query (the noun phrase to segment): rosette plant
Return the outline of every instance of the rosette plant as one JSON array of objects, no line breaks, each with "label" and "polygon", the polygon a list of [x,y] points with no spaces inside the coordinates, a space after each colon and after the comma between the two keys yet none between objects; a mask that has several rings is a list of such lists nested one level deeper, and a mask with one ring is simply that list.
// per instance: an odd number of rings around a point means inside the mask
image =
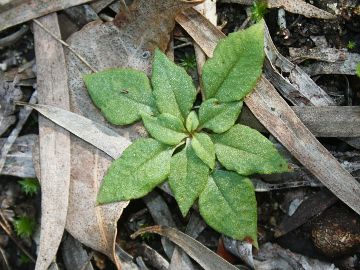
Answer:
[{"label": "rosette plant", "polygon": [[193,107],[198,94],[191,78],[184,69],[173,63],[159,49],[154,52],[151,80],[145,73],[130,69],[118,68],[84,76],[84,80],[93,101],[110,123],[117,125],[128,125],[141,120],[151,137],[135,140],[110,167],[104,179],[97,198],[98,203],[102,204],[139,198],[144,196],[167,179],[183,216],[187,215],[188,211],[198,198],[199,212],[209,226],[226,235],[239,240],[247,240],[257,246],[257,210],[254,188],[248,176],[254,174],[268,174],[288,171],[288,165],[268,139],[254,129],[236,123],[242,108],[244,99],[253,89],[262,73],[264,57],[264,22],[261,21],[243,31],[231,34],[217,45],[212,58],[205,63],[202,72],[202,85],[204,96],[201,105]]}]

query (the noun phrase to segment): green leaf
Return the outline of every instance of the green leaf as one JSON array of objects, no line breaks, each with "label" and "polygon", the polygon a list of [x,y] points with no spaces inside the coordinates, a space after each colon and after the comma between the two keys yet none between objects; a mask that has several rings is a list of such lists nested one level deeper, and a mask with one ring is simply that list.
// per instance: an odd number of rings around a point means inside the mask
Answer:
[{"label": "green leaf", "polygon": [[101,109],[102,112],[106,119],[113,124],[118,125],[124,125],[132,123],[141,119],[140,112],[145,112],[151,114],[156,114],[156,106],[154,98],[152,94],[151,87],[148,77],[144,73],[130,69],[119,69],[110,69],[105,71],[84,75],[84,80],[92,99],[96,106]]},{"label": "green leaf", "polygon": [[196,91],[191,78],[184,69],[178,66],[167,58],[158,48],[155,52],[152,75],[151,81],[152,83],[157,107],[161,113],[168,113],[173,115],[182,120],[186,119],[192,107],[196,97]]},{"label": "green leaf", "polygon": [[168,146],[158,142],[155,140],[150,138],[148,139],[140,139],[136,141],[127,148],[120,157],[112,163],[104,179],[97,198],[98,203],[102,204],[139,198],[142,197],[148,193],[159,184],[163,182],[168,177],[170,170],[170,161],[173,149]]},{"label": "green leaf", "polygon": [[199,120],[195,111],[191,111],[186,119],[186,129],[190,132],[195,131],[199,124]]},{"label": "green leaf", "polygon": [[242,31],[230,34],[228,37],[219,42],[214,52],[213,57],[206,62],[203,68],[202,79],[206,99],[215,98],[222,102],[240,101],[254,88],[262,72],[262,68],[265,55],[264,52],[264,22],[262,19],[260,22]]},{"label": "green leaf", "polygon": [[172,157],[171,162],[170,169],[169,184],[181,211],[182,215],[185,217],[189,210],[204,188],[207,182],[208,178],[209,170],[208,166],[201,161],[196,155],[194,151],[190,145],[187,145],[183,150]]},{"label": "green leaf", "polygon": [[207,165],[212,169],[214,168],[215,164],[215,149],[214,145],[212,141],[208,135],[204,133],[196,133],[198,134],[194,134],[191,143],[191,145],[194,150],[194,151],[199,158]]},{"label": "green leaf", "polygon": [[215,171],[212,176],[210,176],[206,186],[199,198],[199,207],[201,215],[209,226],[218,231],[232,238],[240,240],[246,240],[252,242],[255,247],[258,247],[257,238],[257,213],[255,193],[252,183],[248,178],[239,175],[233,172],[221,171]]},{"label": "green leaf", "polygon": [[32,196],[36,194],[39,190],[40,189],[40,185],[37,179],[27,178],[19,181],[18,182],[20,185],[23,192],[27,195]]},{"label": "green leaf", "polygon": [[216,154],[218,160],[226,169],[235,171],[242,175],[249,175],[257,173],[261,174],[265,174],[285,172],[289,171],[287,162],[277,151],[272,143],[267,138],[257,131],[246,126],[240,125],[235,125],[225,133],[221,134],[213,135],[212,139],[215,144]]},{"label": "green leaf", "polygon": [[146,129],[152,137],[161,142],[170,145],[175,145],[179,144],[182,140],[188,136],[188,135],[183,132],[187,132],[186,131],[184,126],[180,119],[170,114],[165,113],[160,115],[157,117],[153,117],[147,114],[143,113],[142,118]]},{"label": "green leaf", "polygon": [[209,129],[216,133],[222,133],[226,131],[233,126],[239,115],[243,106],[243,102],[238,101],[226,103],[221,103],[216,99],[211,99],[207,100],[201,104],[199,111],[199,117],[200,127]]},{"label": "green leaf", "polygon": [[360,63],[358,63],[356,67],[356,74],[360,79]]}]

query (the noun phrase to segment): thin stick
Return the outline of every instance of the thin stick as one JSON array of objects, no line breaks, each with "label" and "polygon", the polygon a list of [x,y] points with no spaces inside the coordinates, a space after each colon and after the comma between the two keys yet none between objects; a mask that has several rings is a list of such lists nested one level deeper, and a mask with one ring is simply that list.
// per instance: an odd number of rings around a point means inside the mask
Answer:
[{"label": "thin stick", "polygon": [[10,265],[9,267],[9,263],[6,257],[4,250],[0,247],[0,253],[2,258],[4,262],[4,266],[5,265],[7,270],[11,270]]},{"label": "thin stick", "polygon": [[90,65],[83,57],[79,54],[68,44],[59,38],[57,37],[48,29],[40,22],[38,20],[34,19],[33,21],[46,32],[50,35],[56,40],[61,43],[61,44],[67,48],[81,61],[93,72],[95,73],[98,71]]}]

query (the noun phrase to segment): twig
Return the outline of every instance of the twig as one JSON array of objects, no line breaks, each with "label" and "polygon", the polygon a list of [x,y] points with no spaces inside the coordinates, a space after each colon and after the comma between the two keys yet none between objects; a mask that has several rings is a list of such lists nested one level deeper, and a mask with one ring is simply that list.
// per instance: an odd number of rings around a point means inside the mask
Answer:
[{"label": "twig", "polygon": [[57,37],[48,29],[40,22],[38,20],[34,19],[33,21],[46,32],[50,35],[56,40],[61,43],[61,44],[67,48],[81,61],[93,72],[95,73],[98,71],[93,67],[79,54],[68,44],[64,41]]},{"label": "twig", "polygon": [[3,260],[4,264],[5,265],[7,270],[11,270],[10,265],[9,267],[9,263],[6,257],[6,255],[3,249],[0,247],[0,253]]},{"label": "twig", "polygon": [[[20,133],[23,127],[26,122],[32,111],[32,108],[27,106],[28,107],[25,107],[21,108],[19,115],[19,120],[15,128],[14,128],[4,144],[1,150],[0,161],[0,174],[5,164],[6,158],[10,150],[10,149]],[[37,101],[37,91],[35,91],[32,95],[29,102],[31,104],[35,104]]]}]

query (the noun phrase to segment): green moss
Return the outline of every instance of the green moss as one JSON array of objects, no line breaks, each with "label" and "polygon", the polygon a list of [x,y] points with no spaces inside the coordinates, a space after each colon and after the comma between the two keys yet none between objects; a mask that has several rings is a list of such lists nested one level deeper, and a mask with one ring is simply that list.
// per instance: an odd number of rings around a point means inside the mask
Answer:
[{"label": "green moss", "polygon": [[265,0],[256,0],[253,5],[251,9],[251,13],[252,13],[251,17],[255,22],[259,22],[260,20],[264,18],[264,17],[267,12],[267,4]]},{"label": "green moss", "polygon": [[39,183],[37,179],[26,178],[26,179],[21,180],[18,182],[20,185],[23,192],[27,195],[31,196],[36,195],[40,187]]},{"label": "green moss", "polygon": [[34,219],[27,216],[22,216],[14,220],[14,227],[16,232],[18,236],[25,238],[30,238],[33,233],[35,229],[36,225],[36,223]]}]

